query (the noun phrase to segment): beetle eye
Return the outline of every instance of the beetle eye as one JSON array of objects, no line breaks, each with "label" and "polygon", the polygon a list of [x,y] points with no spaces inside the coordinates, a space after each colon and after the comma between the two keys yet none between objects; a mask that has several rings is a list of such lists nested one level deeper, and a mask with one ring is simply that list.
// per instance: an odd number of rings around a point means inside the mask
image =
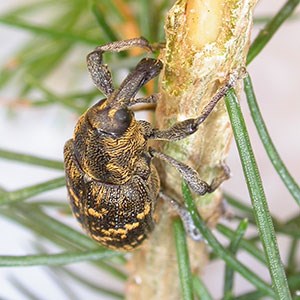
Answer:
[{"label": "beetle eye", "polygon": [[120,109],[115,113],[114,117],[117,122],[126,123],[130,123],[131,119],[131,115],[129,111],[127,109],[123,108],[121,109]]},{"label": "beetle eye", "polygon": [[115,113],[113,117],[113,123],[111,124],[112,126],[110,131],[115,134],[118,135],[120,135],[124,133],[130,125],[130,124],[132,120],[132,115],[131,111],[126,108],[119,108]]}]

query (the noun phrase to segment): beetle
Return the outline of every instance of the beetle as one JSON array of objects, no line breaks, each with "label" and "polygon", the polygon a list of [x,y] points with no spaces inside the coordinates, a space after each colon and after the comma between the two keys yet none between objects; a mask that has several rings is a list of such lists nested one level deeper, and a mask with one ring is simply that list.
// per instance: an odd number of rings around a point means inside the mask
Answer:
[{"label": "beetle", "polygon": [[149,58],[143,58],[117,89],[113,87],[111,74],[107,66],[103,62],[103,53],[108,51],[115,52],[126,50],[132,47],[139,47],[152,52],[152,47],[145,38],[135,38],[127,40],[109,43],[98,47],[87,56],[87,64],[88,70],[95,85],[106,97],[88,109],[79,119],[75,128],[73,138],[67,141],[64,148],[64,159],[67,189],[73,213],[83,228],[94,240],[111,249],[130,251],[134,249],[144,241],[154,228],[153,214],[159,197],[171,202],[183,220],[186,230],[196,240],[201,238],[199,233],[195,227],[188,212],[183,206],[160,190],[160,181],[158,173],[153,163],[153,158],[157,158],[174,166],[195,193],[202,195],[213,192],[229,175],[228,167],[224,165],[222,174],[209,184],[202,180],[194,169],[148,146],[148,141],[152,139],[157,140],[174,141],[182,139],[194,133],[208,116],[218,102],[234,84],[236,78],[228,80],[219,90],[203,110],[199,117],[189,119],[176,123],[170,128],[163,130],[154,129],[149,122],[142,120],[136,120],[131,107],[138,103],[156,103],[159,95],[155,94],[147,97],[136,98],[136,94],[142,86],[159,74],[163,67],[163,63],[159,59]]}]

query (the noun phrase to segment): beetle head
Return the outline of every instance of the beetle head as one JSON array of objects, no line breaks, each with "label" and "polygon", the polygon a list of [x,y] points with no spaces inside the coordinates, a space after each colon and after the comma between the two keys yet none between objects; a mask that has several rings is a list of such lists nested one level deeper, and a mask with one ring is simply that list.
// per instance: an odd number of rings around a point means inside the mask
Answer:
[{"label": "beetle head", "polygon": [[158,60],[150,58],[146,58],[141,60],[132,72],[127,76],[118,89],[109,94],[107,99],[101,100],[89,109],[86,114],[86,119],[91,127],[95,130],[97,130],[99,134],[114,137],[119,137],[123,135],[130,125],[133,118],[133,112],[128,107],[130,104],[130,100],[134,98],[140,88],[153,78],[159,74],[163,66],[162,62]]},{"label": "beetle head", "polygon": [[128,106],[123,105],[115,106],[109,105],[105,99],[101,100],[89,109],[86,114],[86,118],[92,129],[97,130],[98,133],[105,136],[105,135],[113,137],[120,137],[127,130],[130,125],[133,118],[133,112],[126,107]]}]

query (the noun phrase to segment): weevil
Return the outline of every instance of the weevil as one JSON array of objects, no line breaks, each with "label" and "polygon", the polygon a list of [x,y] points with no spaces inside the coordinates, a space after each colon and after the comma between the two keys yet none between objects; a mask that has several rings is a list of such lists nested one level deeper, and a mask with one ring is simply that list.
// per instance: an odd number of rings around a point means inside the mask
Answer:
[{"label": "weevil", "polygon": [[178,213],[181,217],[188,232],[194,239],[199,239],[200,234],[193,225],[190,215],[182,205],[161,191],[159,175],[153,163],[154,158],[160,159],[176,168],[182,177],[194,192],[200,195],[213,192],[223,181],[229,177],[229,171],[224,163],[223,173],[209,184],[202,180],[196,171],[187,165],[149,146],[147,141],[152,140],[176,141],[185,138],[194,133],[205,120],[219,101],[233,85],[236,79],[230,79],[218,91],[206,106],[199,117],[185,120],[174,124],[171,128],[160,130],[153,127],[149,122],[142,120],[136,120],[131,106],[140,103],[156,103],[160,95],[156,94],[138,99],[136,95],[140,88],[152,79],[158,76],[163,67],[163,63],[159,59],[149,58],[142,59],[116,90],[113,85],[111,74],[107,66],[103,62],[103,53],[108,51],[115,52],[126,50],[132,47],[140,47],[150,51],[154,50],[145,38],[136,38],[127,40],[114,42],[98,47],[87,56],[87,64],[88,70],[95,85],[106,97],[88,109],[79,119],[75,128],[73,138],[67,141],[64,148],[64,155],[67,189],[73,213],[86,232],[95,240],[108,248],[128,251],[136,248],[147,238],[153,229],[155,224],[153,216],[157,201],[159,197],[172,203]]}]

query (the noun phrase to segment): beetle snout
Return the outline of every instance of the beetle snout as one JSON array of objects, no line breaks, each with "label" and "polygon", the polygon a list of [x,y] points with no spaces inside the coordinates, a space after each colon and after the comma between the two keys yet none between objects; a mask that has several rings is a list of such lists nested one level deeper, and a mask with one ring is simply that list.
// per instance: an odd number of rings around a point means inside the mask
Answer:
[{"label": "beetle snout", "polygon": [[163,63],[159,60],[151,58],[145,58],[141,60],[137,66],[136,69],[139,73],[144,74],[144,81],[146,82],[151,79],[159,75],[159,74],[163,67]]}]

